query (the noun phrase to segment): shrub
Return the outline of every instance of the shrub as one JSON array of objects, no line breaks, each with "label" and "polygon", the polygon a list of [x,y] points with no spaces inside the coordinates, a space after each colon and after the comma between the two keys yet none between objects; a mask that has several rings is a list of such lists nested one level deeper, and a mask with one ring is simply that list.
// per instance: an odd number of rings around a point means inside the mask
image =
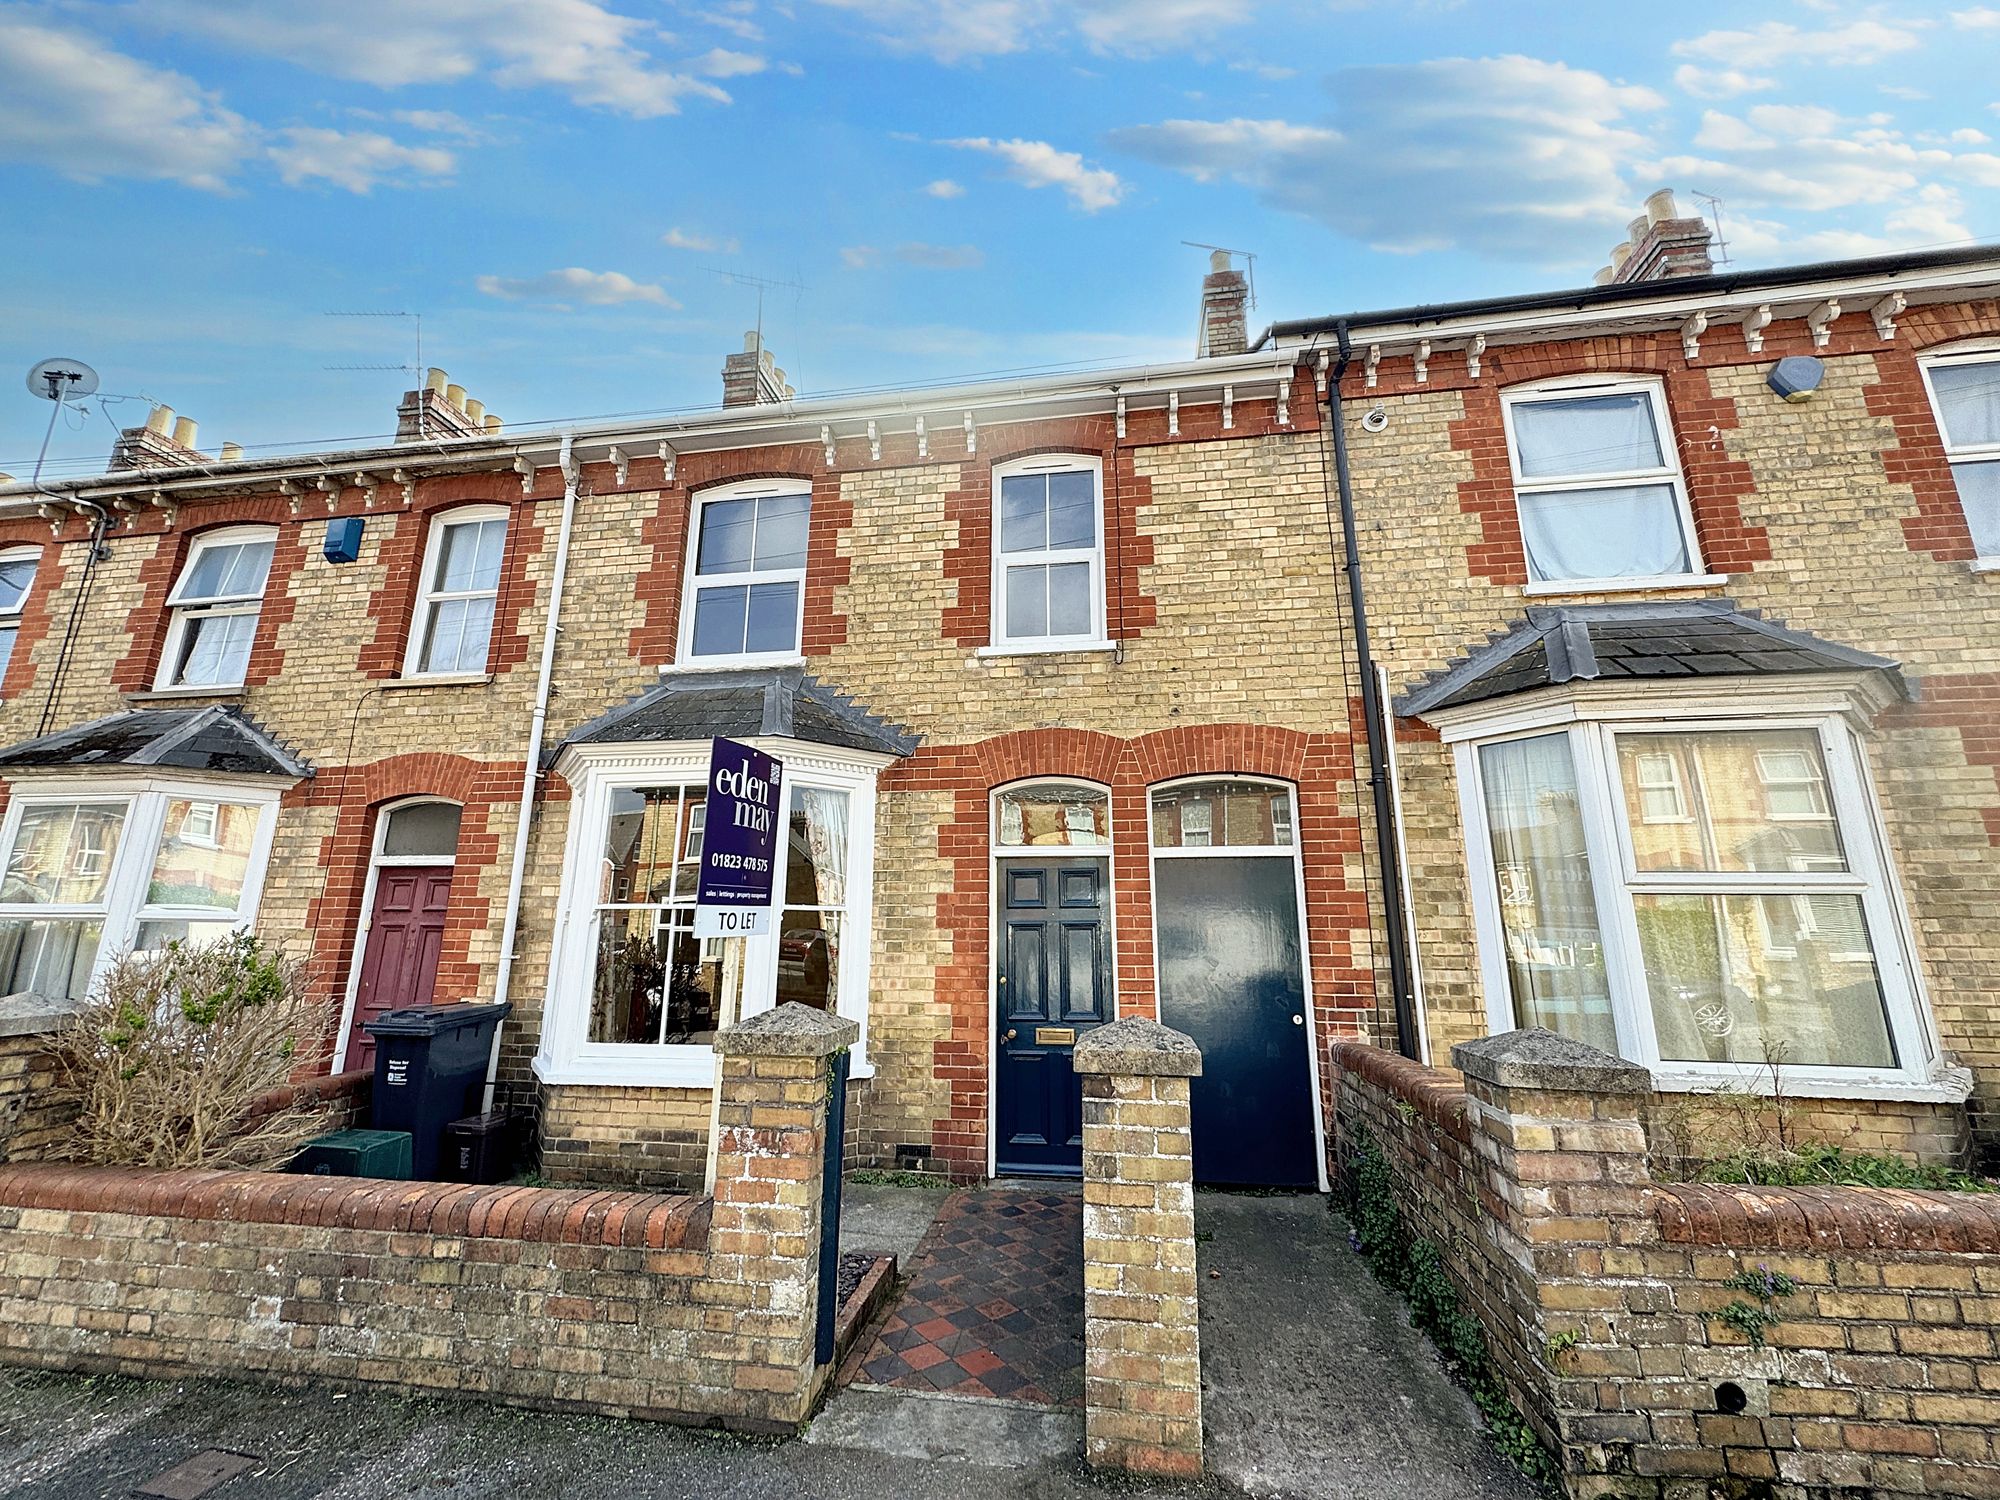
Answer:
[{"label": "shrub", "polygon": [[325,1107],[283,1106],[272,1111],[252,1106],[289,1082],[304,1050],[319,1046],[330,1031],[332,1004],[309,994],[301,965],[267,949],[253,936],[242,933],[203,946],[171,943],[163,949],[123,955],[113,963],[56,1044],[59,1091],[78,1111],[68,1156],[100,1165],[267,1167],[293,1153],[328,1118]]}]

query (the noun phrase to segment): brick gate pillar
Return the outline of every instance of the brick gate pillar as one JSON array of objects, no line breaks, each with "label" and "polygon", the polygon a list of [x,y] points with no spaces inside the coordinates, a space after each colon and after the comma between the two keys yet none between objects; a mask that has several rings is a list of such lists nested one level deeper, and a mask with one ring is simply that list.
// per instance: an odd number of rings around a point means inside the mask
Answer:
[{"label": "brick gate pillar", "polygon": [[824,1153],[840,1148],[827,1140],[830,1058],[859,1039],[855,1021],[790,1002],[719,1032],[714,1043],[719,1066],[709,1278],[701,1295],[720,1303],[739,1350],[734,1380],[745,1417],[781,1426],[804,1422],[833,1366],[815,1361]]},{"label": "brick gate pillar", "polygon": [[1190,1037],[1152,1021],[1132,1018],[1094,1029],[1073,1050],[1083,1092],[1086,1457],[1090,1464],[1155,1475],[1196,1476],[1202,1471],[1203,1454],[1189,1080],[1201,1072],[1201,1054]]}]

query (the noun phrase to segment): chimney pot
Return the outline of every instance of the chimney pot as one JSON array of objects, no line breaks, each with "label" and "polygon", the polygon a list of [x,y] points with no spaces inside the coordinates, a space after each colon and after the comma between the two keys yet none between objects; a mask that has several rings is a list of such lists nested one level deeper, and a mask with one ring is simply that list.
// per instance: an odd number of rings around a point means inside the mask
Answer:
[{"label": "chimney pot", "polygon": [[232,462],[240,460],[243,456],[244,450],[241,444],[231,441],[224,441],[220,448],[219,457],[222,462]]},{"label": "chimney pot", "polygon": [[1230,267],[1228,251],[1213,251],[1210,258],[1211,269],[1203,279],[1197,357],[1238,355],[1248,348],[1246,313],[1248,294],[1248,277]]},{"label": "chimney pot", "polygon": [[470,421],[476,426],[482,424],[484,412],[484,402],[468,397],[462,408]]},{"label": "chimney pot", "polygon": [[432,367],[426,372],[425,389],[443,396],[448,386],[448,376],[442,368]]},{"label": "chimney pot", "polygon": [[1662,188],[1649,195],[1645,202],[1646,216],[1649,227],[1679,217],[1675,194],[1671,188]]},{"label": "chimney pot", "polygon": [[747,353],[753,353],[758,351],[760,347],[760,333],[755,330],[745,331],[743,338],[743,350]]},{"label": "chimney pot", "polygon": [[180,447],[191,450],[195,450],[198,432],[198,424],[194,419],[182,416],[175,421],[171,439]]},{"label": "chimney pot", "polygon": [[1210,272],[1225,272],[1231,269],[1229,252],[1224,250],[1213,250],[1210,256]]},{"label": "chimney pot", "polygon": [[1625,241],[1613,246],[1609,253],[1609,261],[1614,271],[1621,267],[1631,254],[1633,247],[1632,242]]},{"label": "chimney pot", "polygon": [[1593,275],[1593,285],[1607,285],[1613,280],[1615,273],[1613,266],[1607,265],[1602,267]]},{"label": "chimney pot", "polygon": [[483,430],[488,434],[497,435],[502,431],[503,425],[502,419],[497,415],[489,412],[483,418]]},{"label": "chimney pot", "polygon": [[162,405],[154,407],[145,424],[147,430],[164,437],[170,437],[173,430],[175,414],[171,407]]},{"label": "chimney pot", "polygon": [[1683,214],[1671,189],[1660,188],[1645,199],[1645,213],[1631,222],[1628,242],[1623,256],[1613,254],[1613,281],[1622,284],[1704,275],[1712,271],[1712,229],[1700,214]]},{"label": "chimney pot", "polygon": [[446,402],[455,410],[461,412],[465,411],[466,394],[463,386],[455,383],[447,385],[444,394]]}]

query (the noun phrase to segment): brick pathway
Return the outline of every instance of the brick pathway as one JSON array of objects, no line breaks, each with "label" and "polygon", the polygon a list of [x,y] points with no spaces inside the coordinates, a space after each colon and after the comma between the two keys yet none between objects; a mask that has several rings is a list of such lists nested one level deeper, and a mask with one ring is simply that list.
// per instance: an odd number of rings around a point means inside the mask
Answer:
[{"label": "brick pathway", "polygon": [[1082,1207],[1080,1191],[987,1189],[958,1192],[944,1205],[915,1256],[909,1286],[852,1373],[854,1378],[876,1385],[1060,1405],[1081,1405],[1083,1377]]}]

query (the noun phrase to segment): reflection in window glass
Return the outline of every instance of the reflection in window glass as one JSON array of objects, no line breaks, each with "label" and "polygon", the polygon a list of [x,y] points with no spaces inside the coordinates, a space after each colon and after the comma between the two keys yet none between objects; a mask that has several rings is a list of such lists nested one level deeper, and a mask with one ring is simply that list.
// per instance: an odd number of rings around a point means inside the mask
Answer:
[{"label": "reflection in window glass", "polygon": [[1104,847],[1110,842],[1108,793],[1098,788],[1061,783],[1041,783],[1004,789],[996,797],[1001,848],[1059,846]]},{"label": "reflection in window glass", "polygon": [[507,523],[505,516],[470,517],[445,515],[437,521],[430,546],[434,557],[431,576],[419,605],[420,646],[413,670],[420,675],[478,674],[486,670],[504,557]]},{"label": "reflection in window glass", "polygon": [[1539,1026],[1617,1053],[1618,1044],[1574,766],[1567,735],[1554,734],[1487,745],[1480,749],[1480,766],[1515,1025]]},{"label": "reflection in window glass", "polygon": [[1925,371],[1933,391],[1955,483],[1978,556],[1983,559],[2000,558],[2000,357],[1930,364]]},{"label": "reflection in window glass", "polygon": [[0,557],[0,681],[3,681],[15,647],[22,609],[37,571],[38,552],[24,551]]},{"label": "reflection in window glass", "polygon": [[260,534],[199,540],[170,599],[174,613],[159,686],[230,686],[243,681],[259,618],[261,598],[273,556],[276,534]]},{"label": "reflection in window glass", "polygon": [[835,1009],[843,917],[847,901],[849,798],[844,791],[795,786],[786,852],[785,909],[780,917],[775,1003],[794,1001],[827,1010]]},{"label": "reflection in window glass", "polygon": [[1154,790],[1151,801],[1153,847],[1161,849],[1211,847],[1290,847],[1293,839],[1289,788],[1262,783],[1218,780],[1178,785]]},{"label": "reflection in window glass", "polygon": [[215,908],[233,913],[239,908],[259,817],[259,809],[236,804],[204,802],[175,798],[168,801],[165,828],[155,859],[146,900],[148,906]]},{"label": "reflection in window glass", "polygon": [[1791,1065],[1893,1067],[1896,1060],[1859,895],[1690,894],[1635,894],[1634,903],[1656,1033],[1664,1060],[1763,1064],[1769,1056]]},{"label": "reflection in window glass", "polygon": [[112,862],[122,833],[126,811],[123,803],[34,804],[23,811],[0,891],[0,901],[11,903],[59,904],[101,904],[106,898]]},{"label": "reflection in window glass", "polygon": [[[1617,740],[1637,866],[1640,871],[1842,871],[1847,867],[1826,789],[1826,773],[1816,732],[1804,729],[1739,732],[1708,731],[1677,734],[1620,734]],[[1656,801],[1662,762],[1691,805],[1684,819],[1648,816]]]},{"label": "reflection in window glass", "polygon": [[688,651],[696,657],[796,652],[799,647],[801,602],[809,534],[810,496],[804,493],[714,499],[700,505],[691,592],[692,623],[688,635]]}]

